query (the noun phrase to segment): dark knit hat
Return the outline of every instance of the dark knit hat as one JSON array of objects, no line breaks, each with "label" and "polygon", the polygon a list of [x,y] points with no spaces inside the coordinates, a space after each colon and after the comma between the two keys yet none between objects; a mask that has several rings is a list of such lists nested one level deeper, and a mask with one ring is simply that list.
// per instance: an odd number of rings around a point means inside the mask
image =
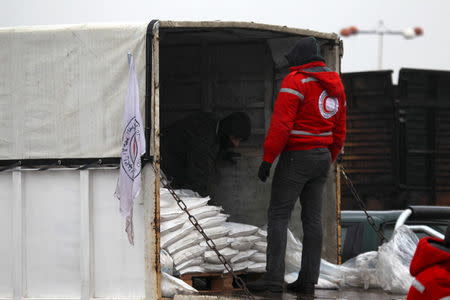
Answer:
[{"label": "dark knit hat", "polygon": [[245,141],[249,138],[251,131],[251,124],[249,116],[244,112],[236,112],[229,115],[221,120],[220,125],[219,131],[223,134],[227,136],[232,136],[240,138]]},{"label": "dark knit hat", "polygon": [[305,64],[314,61],[321,61],[325,62],[324,58],[320,55],[320,48],[317,41],[314,37],[306,37],[298,40],[298,41],[292,50],[285,56],[290,66],[297,66]]}]

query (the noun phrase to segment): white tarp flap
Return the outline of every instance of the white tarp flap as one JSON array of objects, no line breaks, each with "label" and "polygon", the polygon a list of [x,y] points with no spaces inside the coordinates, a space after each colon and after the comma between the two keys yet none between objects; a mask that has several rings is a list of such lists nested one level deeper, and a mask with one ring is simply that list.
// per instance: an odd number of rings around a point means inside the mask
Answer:
[{"label": "white tarp flap", "polygon": [[123,102],[127,92],[128,74],[127,54],[129,50],[134,54],[140,90],[140,103],[142,113],[145,117],[144,105],[145,73],[145,40],[147,24],[133,24],[129,25],[89,25],[11,28],[0,29],[0,159],[65,158],[86,158],[119,157],[121,152],[121,123],[124,107]]}]

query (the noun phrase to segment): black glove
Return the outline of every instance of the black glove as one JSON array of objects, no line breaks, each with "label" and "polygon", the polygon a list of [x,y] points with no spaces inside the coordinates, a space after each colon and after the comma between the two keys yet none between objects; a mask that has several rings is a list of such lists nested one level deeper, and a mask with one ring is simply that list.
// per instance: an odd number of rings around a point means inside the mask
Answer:
[{"label": "black glove", "polygon": [[236,152],[228,151],[226,151],[221,154],[221,156],[222,160],[230,162],[234,164],[236,164],[237,163],[235,159],[233,158],[240,157],[241,157],[241,154]]},{"label": "black glove", "polygon": [[342,164],[344,160],[343,153],[339,153],[336,160],[338,162],[336,163]]},{"label": "black glove", "polygon": [[270,173],[270,169],[272,164],[267,162],[263,161],[260,166],[258,173],[258,175],[259,179],[263,182],[265,182],[268,177],[269,177]]}]

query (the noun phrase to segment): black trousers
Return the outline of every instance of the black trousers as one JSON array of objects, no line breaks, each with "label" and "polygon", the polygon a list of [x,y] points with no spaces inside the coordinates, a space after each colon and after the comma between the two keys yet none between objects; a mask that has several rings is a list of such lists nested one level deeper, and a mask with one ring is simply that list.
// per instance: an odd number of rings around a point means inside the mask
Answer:
[{"label": "black trousers", "polygon": [[268,244],[267,253],[266,280],[276,283],[282,283],[284,280],[287,231],[292,211],[299,196],[300,198],[301,210],[301,219],[304,235],[301,268],[299,275],[303,282],[317,283],[319,277],[322,242],[322,230],[321,215],[323,194],[331,162],[330,151],[324,147],[310,150],[283,152],[276,167],[272,184],[271,200],[268,212]]}]

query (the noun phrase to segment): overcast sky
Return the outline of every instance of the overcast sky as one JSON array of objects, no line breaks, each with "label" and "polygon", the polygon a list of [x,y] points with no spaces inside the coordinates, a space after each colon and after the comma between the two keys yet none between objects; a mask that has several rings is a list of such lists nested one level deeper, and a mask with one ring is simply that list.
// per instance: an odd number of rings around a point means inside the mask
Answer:
[{"label": "overcast sky", "polygon": [[[450,27],[450,0],[400,0],[396,1],[388,0],[373,1],[355,0],[274,0],[227,0],[223,1],[203,0],[69,0],[0,0],[0,27],[57,24],[97,23],[102,22],[131,22],[148,21],[152,19],[171,20],[204,20],[249,21],[329,32],[339,32],[341,28],[351,25],[364,29],[376,29],[379,20],[383,20],[387,28],[394,30],[402,30],[408,27],[420,26],[424,29],[425,35],[410,41],[398,36],[386,36],[384,44],[383,69],[388,69],[398,71],[401,67],[450,70],[450,35],[447,31]],[[373,70],[377,69],[377,54],[378,44],[376,36],[360,35],[344,39],[344,55],[342,71],[347,72]]]}]

